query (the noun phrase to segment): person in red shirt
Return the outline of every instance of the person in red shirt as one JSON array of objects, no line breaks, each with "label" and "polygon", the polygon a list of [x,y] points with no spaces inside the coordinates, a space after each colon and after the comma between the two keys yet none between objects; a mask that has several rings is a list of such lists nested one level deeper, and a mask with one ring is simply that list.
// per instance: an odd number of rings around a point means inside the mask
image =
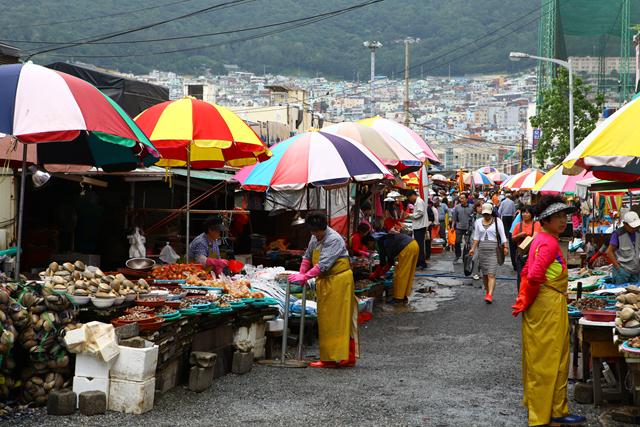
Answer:
[{"label": "person in red shirt", "polygon": [[[541,231],[541,226],[539,222],[533,220],[534,216],[532,206],[526,206],[521,209],[521,214],[522,220],[516,225],[512,234],[512,238],[517,248],[526,237],[532,237]],[[520,286],[520,274],[526,261],[528,254],[528,250],[520,250],[518,247],[515,262],[516,266],[517,289],[519,290]]]},{"label": "person in red shirt", "polygon": [[369,250],[366,244],[370,237],[371,229],[370,225],[362,221],[358,226],[356,232],[352,234],[351,239],[351,250],[354,256],[359,256],[368,257],[370,254]]}]

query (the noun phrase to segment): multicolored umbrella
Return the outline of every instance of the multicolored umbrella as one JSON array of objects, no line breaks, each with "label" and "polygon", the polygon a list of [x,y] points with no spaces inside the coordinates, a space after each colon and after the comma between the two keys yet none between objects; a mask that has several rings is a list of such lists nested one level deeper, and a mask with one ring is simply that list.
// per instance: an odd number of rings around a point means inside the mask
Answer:
[{"label": "multicolored umbrella", "polygon": [[[141,166],[148,166],[159,160],[159,154],[144,134],[118,105],[89,83],[64,73],[28,63],[0,66],[0,133],[24,144],[22,152],[22,173],[18,214],[17,239],[18,249],[22,244],[23,212],[28,152],[27,144],[37,143],[37,159],[40,164],[57,164],[95,166],[107,171],[131,170]],[[20,276],[20,249],[16,259],[16,280]]]},{"label": "multicolored umbrella", "polygon": [[499,171],[495,168],[487,166],[485,167],[483,167],[476,170],[476,172],[480,172],[485,174],[488,175],[494,173],[499,173]]},{"label": "multicolored umbrella", "polygon": [[265,160],[271,156],[271,152],[253,130],[237,115],[226,108],[190,97],[186,97],[179,100],[165,102],[152,106],[138,115],[134,120],[150,137],[163,156],[163,160],[157,164],[166,167],[187,166],[186,251],[188,260],[188,250],[190,239],[190,190],[191,168],[200,169],[220,168],[227,165],[237,167],[254,164],[259,160]]},{"label": "multicolored umbrella", "polygon": [[395,168],[401,174],[405,174],[419,170],[423,163],[420,159],[410,152],[396,140],[385,132],[359,123],[349,122],[343,122],[322,129],[321,131],[352,139],[364,145],[380,159],[386,166]]},{"label": "multicolored umbrella", "polygon": [[531,190],[540,179],[544,176],[544,172],[536,169],[527,169],[515,175],[508,180],[502,184],[502,188],[506,188],[513,191],[517,191],[522,190],[522,191]]},{"label": "multicolored umbrella", "polygon": [[587,171],[583,171],[578,175],[571,176],[563,174],[563,165],[557,165],[543,176],[533,187],[532,191],[544,194],[557,194],[561,193],[568,194],[574,194],[576,191],[576,183],[585,179],[593,178],[593,174]]},{"label": "multicolored umbrella", "polygon": [[145,135],[116,103],[89,83],[64,73],[33,64],[0,65],[0,133],[12,136],[23,143],[37,143],[37,159],[40,164],[82,165],[99,167],[108,172],[133,170],[139,166],[149,166],[157,162],[160,156],[158,152]]},{"label": "multicolored umbrella", "polygon": [[159,150],[163,158],[157,166],[175,167],[186,166],[189,162],[191,168],[198,169],[220,168],[226,166],[239,167],[254,164],[259,160],[266,160],[271,154],[268,148],[252,129],[238,116],[226,108],[190,97],[186,97],[179,100],[165,102],[152,106],[138,115],[135,121]]},{"label": "multicolored umbrella", "polygon": [[247,171],[243,169],[236,175],[241,177],[243,188],[256,191],[277,190],[299,190],[308,185],[319,186],[334,186],[346,184],[351,180],[362,182],[378,180],[393,177],[389,171],[375,155],[362,145],[350,139],[320,131],[302,133],[286,140],[273,147],[273,158],[254,166],[252,170],[244,177]]},{"label": "multicolored umbrella", "polygon": [[493,172],[486,175],[491,179],[495,182],[495,183],[500,184],[506,181],[510,178],[510,176],[504,173],[498,172]]},{"label": "multicolored umbrella", "polygon": [[494,181],[485,174],[477,171],[470,173],[464,173],[464,182],[466,185],[481,186],[490,186],[494,185]]},{"label": "multicolored umbrella", "polygon": [[383,131],[395,139],[408,150],[421,160],[423,161],[427,160],[432,163],[439,163],[438,157],[428,144],[415,132],[409,128],[402,125],[394,121],[378,117],[373,117],[358,121],[358,123]]},{"label": "multicolored umbrella", "polygon": [[640,128],[638,124],[640,117],[640,98],[636,98],[626,104],[592,131],[562,162],[563,166],[568,169],[570,173],[578,173],[582,168],[592,171],[595,177],[608,180],[635,181],[640,175]]}]

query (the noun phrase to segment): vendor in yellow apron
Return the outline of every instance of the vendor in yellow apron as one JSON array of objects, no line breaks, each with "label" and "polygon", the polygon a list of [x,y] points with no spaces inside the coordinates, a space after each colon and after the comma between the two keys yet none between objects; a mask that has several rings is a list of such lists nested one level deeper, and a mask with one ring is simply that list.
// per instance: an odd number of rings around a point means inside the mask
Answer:
[{"label": "vendor in yellow apron", "polygon": [[563,425],[580,425],[586,421],[585,417],[569,414],[567,394],[570,337],[566,295],[568,284],[568,274],[566,264],[558,243],[558,236],[566,229],[567,215],[573,209],[556,196],[544,196],[538,204],[543,231],[537,234],[531,245],[529,256],[521,275],[521,285],[517,299],[513,307],[515,316],[522,312],[522,356],[524,396],[523,402],[528,410],[528,422],[529,426],[546,425],[556,426]]},{"label": "vendor in yellow apron", "polygon": [[[353,275],[348,258],[338,258],[329,271],[320,274],[316,279],[317,311],[319,334],[320,362],[339,362],[339,366],[355,366],[355,359],[358,355],[357,318],[357,302],[355,296],[355,287]],[[319,261],[322,245],[313,250],[312,264],[316,265]]]},{"label": "vendor in yellow apron", "polygon": [[354,292],[355,284],[350,266],[348,253],[343,238],[334,230],[327,226],[326,215],[319,213],[311,213],[304,219],[312,237],[301,264],[299,273],[289,275],[289,282],[304,283],[312,278],[316,278],[317,311],[319,334],[320,361],[311,363],[311,367],[324,368],[351,367],[355,365],[358,350],[357,331],[357,303]]}]

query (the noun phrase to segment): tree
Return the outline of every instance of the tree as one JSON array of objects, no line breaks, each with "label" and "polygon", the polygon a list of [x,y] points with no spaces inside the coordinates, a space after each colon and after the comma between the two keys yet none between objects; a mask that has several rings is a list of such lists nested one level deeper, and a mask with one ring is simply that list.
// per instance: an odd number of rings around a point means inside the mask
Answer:
[{"label": "tree", "polygon": [[[565,158],[569,151],[569,98],[568,71],[564,68],[559,68],[556,77],[552,81],[552,86],[541,93],[543,101],[539,108],[538,114],[530,118],[531,127],[542,129],[542,133],[535,154],[536,159],[539,164],[544,166],[549,161],[555,165]],[[590,100],[588,96],[591,91],[590,87],[584,85],[582,79],[574,76],[573,88],[574,104],[574,137],[576,146],[595,128],[604,100],[602,94],[596,95],[594,101]]]}]

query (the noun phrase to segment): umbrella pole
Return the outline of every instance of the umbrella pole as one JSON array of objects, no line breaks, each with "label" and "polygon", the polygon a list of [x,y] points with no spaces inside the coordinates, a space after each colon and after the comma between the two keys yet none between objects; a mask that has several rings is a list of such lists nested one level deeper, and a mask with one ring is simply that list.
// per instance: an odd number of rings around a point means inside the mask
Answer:
[{"label": "umbrella pole", "polygon": [[186,213],[186,239],[185,255],[186,263],[189,263],[190,226],[190,186],[191,172],[190,149],[190,144],[187,147],[187,178]]},{"label": "umbrella pole", "polygon": [[27,148],[27,145],[23,143],[23,151],[22,166],[21,177],[20,194],[18,214],[17,233],[17,248],[15,268],[15,281],[19,282],[20,277],[22,242],[23,216],[26,179]]}]

